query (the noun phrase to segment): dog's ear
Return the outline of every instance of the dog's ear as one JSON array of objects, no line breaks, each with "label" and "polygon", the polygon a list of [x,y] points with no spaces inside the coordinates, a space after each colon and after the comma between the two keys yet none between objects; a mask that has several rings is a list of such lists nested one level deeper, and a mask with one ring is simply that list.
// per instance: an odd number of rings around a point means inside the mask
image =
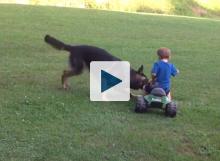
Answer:
[{"label": "dog's ear", "polygon": [[138,68],[137,73],[142,74],[143,74],[143,65],[142,65]]}]

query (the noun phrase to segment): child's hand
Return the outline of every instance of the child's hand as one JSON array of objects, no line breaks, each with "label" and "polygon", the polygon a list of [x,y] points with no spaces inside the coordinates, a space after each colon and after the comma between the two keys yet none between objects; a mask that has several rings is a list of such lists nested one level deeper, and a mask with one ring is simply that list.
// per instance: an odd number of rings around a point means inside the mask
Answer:
[{"label": "child's hand", "polygon": [[155,80],[151,79],[149,81],[149,85],[153,86],[152,85],[155,83]]},{"label": "child's hand", "polygon": [[178,68],[177,70],[177,74],[181,73],[180,72]]},{"label": "child's hand", "polygon": [[148,83],[150,84],[148,85],[152,85],[153,82],[152,79],[149,79]]}]

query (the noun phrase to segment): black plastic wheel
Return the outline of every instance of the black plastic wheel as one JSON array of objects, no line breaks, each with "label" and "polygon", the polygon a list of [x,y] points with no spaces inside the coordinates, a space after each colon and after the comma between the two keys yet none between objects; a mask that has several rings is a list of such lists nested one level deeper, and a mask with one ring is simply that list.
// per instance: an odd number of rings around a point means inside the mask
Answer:
[{"label": "black plastic wheel", "polygon": [[165,115],[169,117],[173,117],[172,118],[176,116],[177,110],[177,106],[175,102],[171,102],[167,104],[165,110]]},{"label": "black plastic wheel", "polygon": [[146,100],[145,101],[144,96],[139,96],[138,95],[137,100],[135,107],[135,110],[133,110],[137,113],[144,113],[148,111],[148,104]]}]

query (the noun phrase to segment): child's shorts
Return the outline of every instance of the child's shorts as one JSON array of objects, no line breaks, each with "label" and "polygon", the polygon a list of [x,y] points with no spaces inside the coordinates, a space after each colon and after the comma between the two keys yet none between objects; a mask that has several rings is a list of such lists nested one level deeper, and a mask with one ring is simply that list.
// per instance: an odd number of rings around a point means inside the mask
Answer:
[{"label": "child's shorts", "polygon": [[144,87],[144,91],[148,93],[151,93],[152,89],[157,88],[163,88],[167,96],[169,94],[170,90],[169,88],[165,88],[161,87],[157,82],[152,85],[145,85]]}]

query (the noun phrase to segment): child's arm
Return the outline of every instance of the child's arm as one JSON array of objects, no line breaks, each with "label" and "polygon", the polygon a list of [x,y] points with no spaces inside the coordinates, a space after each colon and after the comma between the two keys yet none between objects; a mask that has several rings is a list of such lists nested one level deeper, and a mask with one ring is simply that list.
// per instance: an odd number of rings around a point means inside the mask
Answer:
[{"label": "child's arm", "polygon": [[151,83],[155,82],[156,80],[156,75],[157,74],[153,73],[151,75]]},{"label": "child's arm", "polygon": [[179,70],[175,67],[176,66],[172,64],[171,69],[171,75],[175,77],[175,76],[179,74]]},{"label": "child's arm", "polygon": [[152,80],[151,81],[152,83],[156,81],[157,74],[159,69],[157,68],[159,68],[157,63],[154,63],[154,64],[151,71],[151,78]]}]

